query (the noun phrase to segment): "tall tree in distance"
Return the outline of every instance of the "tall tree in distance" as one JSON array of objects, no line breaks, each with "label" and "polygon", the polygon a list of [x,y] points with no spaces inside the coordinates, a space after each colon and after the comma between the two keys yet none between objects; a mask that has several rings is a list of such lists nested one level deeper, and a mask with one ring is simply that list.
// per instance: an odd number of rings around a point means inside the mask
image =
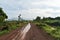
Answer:
[{"label": "tall tree in distance", "polygon": [[8,18],[8,17],[5,12],[4,12],[2,8],[0,8],[0,23],[4,21],[4,20]]},{"label": "tall tree in distance", "polygon": [[21,14],[19,14],[18,19],[18,21],[21,21]]},{"label": "tall tree in distance", "polygon": [[41,19],[41,17],[37,16],[35,20],[36,21],[40,21]]}]

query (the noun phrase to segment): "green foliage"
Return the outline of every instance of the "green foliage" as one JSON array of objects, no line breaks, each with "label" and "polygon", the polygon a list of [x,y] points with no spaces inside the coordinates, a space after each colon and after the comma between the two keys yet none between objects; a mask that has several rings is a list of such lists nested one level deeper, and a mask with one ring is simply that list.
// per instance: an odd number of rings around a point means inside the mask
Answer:
[{"label": "green foliage", "polygon": [[17,28],[17,22],[11,21],[12,22],[7,22],[6,25],[6,27],[7,25],[9,30],[13,30]]},{"label": "green foliage", "polygon": [[[56,39],[54,40],[60,40],[60,26],[51,27],[53,26],[47,24],[44,22],[45,23],[39,22],[34,23],[39,27],[37,28],[41,28],[44,29],[47,33],[47,34],[52,36]],[[46,22],[52,24],[53,22],[56,26],[56,24],[57,23],[60,21],[48,21]],[[57,25],[59,25],[60,23],[58,24]]]},{"label": "green foliage", "polygon": [[8,18],[6,14],[5,12],[4,14],[4,10],[3,12],[2,8],[0,8],[0,23],[4,21],[4,20]]},{"label": "green foliage", "polygon": [[41,17],[37,16],[35,20],[33,21],[40,21],[41,19]]},{"label": "green foliage", "polygon": [[4,17],[2,16],[0,16],[0,22],[1,24],[4,20]]},{"label": "green foliage", "polygon": [[6,33],[8,33],[12,30],[14,30],[21,27],[22,26],[24,25],[22,24],[27,24],[27,22],[25,21],[6,21],[4,20],[8,18],[8,16],[6,14],[2,9],[1,7],[0,10],[0,35],[2,35]]},{"label": "green foliage", "polygon": [[60,17],[57,17],[54,19],[59,20],[60,20]]},{"label": "green foliage", "polygon": [[[0,27],[1,29],[2,27],[2,31],[0,28],[0,35],[0,36],[8,33],[12,30],[13,30],[17,29],[19,24],[18,25],[16,21],[7,21],[1,24],[4,24],[3,27],[2,26]],[[5,25],[7,27],[4,28]],[[20,27],[20,26],[19,25],[19,27]]]},{"label": "green foliage", "polygon": [[0,31],[0,36],[3,36],[1,35],[6,34],[10,32],[7,30],[3,30],[5,31]]},{"label": "green foliage", "polygon": [[15,25],[13,25],[10,27],[12,31],[13,30],[14,30],[18,27]]},{"label": "green foliage", "polygon": [[51,33],[53,31],[57,29],[46,24],[43,28],[47,33]]}]

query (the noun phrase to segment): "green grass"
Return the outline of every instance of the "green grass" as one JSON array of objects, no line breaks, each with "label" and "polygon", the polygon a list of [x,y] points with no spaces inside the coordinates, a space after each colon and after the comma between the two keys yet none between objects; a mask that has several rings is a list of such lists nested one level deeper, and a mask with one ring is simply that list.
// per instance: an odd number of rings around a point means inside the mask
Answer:
[{"label": "green grass", "polygon": [[0,36],[1,36],[10,32],[7,30],[2,30],[4,31],[0,31]]},{"label": "green grass", "polygon": [[60,40],[60,29],[56,28],[56,30],[54,30],[50,33],[56,40]]},{"label": "green grass", "polygon": [[16,25],[12,25],[11,28],[13,30],[17,29],[17,26]]},{"label": "green grass", "polygon": [[45,25],[43,28],[46,32],[50,33],[54,30],[55,30],[57,29],[46,24]]},{"label": "green grass", "polygon": [[60,27],[53,27],[49,25],[45,24],[47,23],[43,23],[39,22],[41,23],[38,22],[36,23],[35,24],[39,27],[37,28],[41,28],[44,29],[47,33],[48,34],[55,38],[56,40],[60,40]]},{"label": "green grass", "polygon": [[52,27],[48,25],[47,25],[42,28],[49,34],[55,38],[58,38],[60,40],[60,29],[53,27]]},{"label": "green grass", "polygon": [[4,27],[5,26],[9,28],[1,30],[0,31],[0,36],[1,36],[10,32],[11,31],[21,27],[24,27],[22,26],[28,23],[26,22],[22,22],[18,23],[17,21],[8,21],[4,23],[3,22],[1,26],[0,24],[1,27],[0,28],[2,28],[2,25]]}]

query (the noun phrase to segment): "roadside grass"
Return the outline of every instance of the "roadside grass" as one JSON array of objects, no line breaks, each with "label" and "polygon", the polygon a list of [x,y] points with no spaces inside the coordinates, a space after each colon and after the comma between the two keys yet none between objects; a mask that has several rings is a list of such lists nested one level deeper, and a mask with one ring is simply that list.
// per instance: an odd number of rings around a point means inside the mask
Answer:
[{"label": "roadside grass", "polygon": [[[60,40],[60,21],[58,20],[50,20],[52,21],[46,23],[48,23],[47,26],[48,24],[48,28],[49,26],[55,28],[55,30],[52,30],[49,34],[53,36],[55,39],[56,40]],[[50,30],[51,30],[51,29],[50,28]],[[48,31],[49,31],[49,30],[48,29]]]},{"label": "roadside grass", "polygon": [[0,31],[0,36],[4,35],[8,33],[11,33],[9,32],[18,28],[20,28],[26,24],[28,23],[26,22],[22,22],[18,23],[15,21],[9,21],[7,22],[2,24],[2,26],[0,28],[3,26],[4,28],[4,26],[8,27],[1,30]]},{"label": "roadside grass", "polygon": [[1,36],[10,32],[7,30],[2,30],[4,31],[0,31],[0,36]]},{"label": "roadside grass", "polygon": [[8,33],[13,30],[17,29],[18,27],[16,25],[12,25],[12,26],[7,29],[9,30],[5,29],[1,31],[0,32],[0,36],[1,36]]},{"label": "roadside grass", "polygon": [[41,23],[40,21],[40,23],[38,22],[36,23],[35,24],[39,27],[37,28],[41,28],[46,31],[48,35],[50,35],[56,39],[54,40],[60,40],[60,26],[58,27],[53,27],[45,23]]},{"label": "roadside grass", "polygon": [[54,30],[56,30],[56,28],[50,26],[46,24],[45,23],[45,27],[44,25],[43,28],[46,32],[50,33]]},{"label": "roadside grass", "polygon": [[57,28],[54,32],[53,30],[51,35],[55,37],[56,40],[60,40],[60,28]]}]

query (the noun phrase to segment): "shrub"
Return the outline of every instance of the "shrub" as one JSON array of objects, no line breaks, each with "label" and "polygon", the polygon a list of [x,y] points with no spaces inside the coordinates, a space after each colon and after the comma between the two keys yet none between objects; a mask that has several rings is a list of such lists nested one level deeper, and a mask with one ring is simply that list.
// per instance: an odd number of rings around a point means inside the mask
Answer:
[{"label": "shrub", "polygon": [[0,31],[0,36],[4,34],[9,33],[9,31],[7,30],[2,30],[4,31]]}]

